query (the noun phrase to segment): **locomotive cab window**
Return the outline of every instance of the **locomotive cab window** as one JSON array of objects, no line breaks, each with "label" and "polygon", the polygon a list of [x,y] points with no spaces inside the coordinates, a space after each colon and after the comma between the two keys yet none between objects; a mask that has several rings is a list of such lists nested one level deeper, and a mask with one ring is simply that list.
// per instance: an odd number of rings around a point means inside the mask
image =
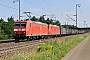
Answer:
[{"label": "locomotive cab window", "polygon": [[17,22],[16,21],[15,26],[26,26],[26,22]]},{"label": "locomotive cab window", "polygon": [[20,26],[20,23],[15,23],[15,26]]},{"label": "locomotive cab window", "polygon": [[22,25],[20,26],[26,26],[26,23],[24,22],[20,24]]}]

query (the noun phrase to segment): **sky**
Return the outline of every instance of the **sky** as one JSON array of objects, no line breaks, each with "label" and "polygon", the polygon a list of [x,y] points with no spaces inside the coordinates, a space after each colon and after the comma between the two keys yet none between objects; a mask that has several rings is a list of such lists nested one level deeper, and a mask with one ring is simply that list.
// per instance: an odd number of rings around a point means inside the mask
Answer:
[{"label": "sky", "polygon": [[[45,19],[49,18],[51,19],[60,21],[60,22],[62,25],[66,23],[67,24],[72,25],[76,25],[76,22],[72,20],[72,19],[76,20],[76,16],[73,15],[76,15],[76,4],[79,4],[80,6],[81,7],[77,6],[77,26],[80,27],[90,27],[90,0],[20,0],[20,16],[23,16],[19,18],[23,20],[27,18],[27,16],[22,12],[31,12],[31,17],[34,16],[36,16],[38,18],[43,15],[47,15],[43,17],[47,18]],[[17,0],[0,0],[0,18],[3,18],[6,22],[7,20],[7,18],[11,16],[15,17],[14,18],[14,20],[20,19],[18,18],[19,12],[18,14],[19,8],[18,10],[19,6],[18,8],[19,1]],[[68,18],[70,17],[73,19]],[[12,2],[15,1],[15,3]]]}]

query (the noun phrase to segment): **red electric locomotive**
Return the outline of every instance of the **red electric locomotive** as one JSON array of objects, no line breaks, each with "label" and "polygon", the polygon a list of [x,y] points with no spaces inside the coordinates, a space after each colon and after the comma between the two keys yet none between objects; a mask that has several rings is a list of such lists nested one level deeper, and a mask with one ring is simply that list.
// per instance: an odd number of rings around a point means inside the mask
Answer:
[{"label": "red electric locomotive", "polygon": [[16,20],[14,23],[14,36],[15,40],[21,39],[25,39],[26,37],[26,27],[27,21],[25,20],[26,21],[20,20]]},{"label": "red electric locomotive", "polygon": [[53,25],[39,22],[37,22],[29,20],[16,20],[14,23],[14,35],[15,41],[19,41],[20,39],[24,40],[26,38],[28,39],[26,40],[31,39],[43,38],[49,36],[50,36],[54,35],[52,36],[59,35],[60,35],[60,27],[58,26]]}]

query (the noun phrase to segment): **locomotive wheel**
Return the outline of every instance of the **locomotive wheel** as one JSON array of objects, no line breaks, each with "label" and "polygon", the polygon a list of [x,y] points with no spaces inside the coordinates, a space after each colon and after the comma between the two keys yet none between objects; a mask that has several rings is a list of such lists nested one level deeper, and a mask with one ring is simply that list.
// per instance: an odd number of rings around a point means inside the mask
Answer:
[{"label": "locomotive wheel", "polygon": [[19,42],[19,39],[15,39],[15,43]]},{"label": "locomotive wheel", "polygon": [[29,38],[27,35],[27,40],[28,42]]}]

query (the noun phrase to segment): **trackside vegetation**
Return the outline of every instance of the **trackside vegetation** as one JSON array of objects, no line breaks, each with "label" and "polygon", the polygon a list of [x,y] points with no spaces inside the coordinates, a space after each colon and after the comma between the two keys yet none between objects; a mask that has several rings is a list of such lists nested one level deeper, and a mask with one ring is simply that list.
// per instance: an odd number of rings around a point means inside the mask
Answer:
[{"label": "trackside vegetation", "polygon": [[11,15],[11,17],[9,17],[8,16],[7,21],[3,21],[5,20],[2,18],[0,18],[0,40],[7,39],[9,39],[13,37],[13,29],[14,23],[14,19]]},{"label": "trackside vegetation", "polygon": [[18,50],[13,54],[6,58],[4,59],[7,60],[59,60],[63,57],[72,49],[83,40],[90,34],[88,33],[84,33],[86,34],[81,34],[75,35],[65,38],[62,40],[59,39],[61,38],[55,38],[53,41],[52,39],[44,41],[44,43],[40,45],[35,47],[36,48],[31,49],[27,48],[19,50]]}]

